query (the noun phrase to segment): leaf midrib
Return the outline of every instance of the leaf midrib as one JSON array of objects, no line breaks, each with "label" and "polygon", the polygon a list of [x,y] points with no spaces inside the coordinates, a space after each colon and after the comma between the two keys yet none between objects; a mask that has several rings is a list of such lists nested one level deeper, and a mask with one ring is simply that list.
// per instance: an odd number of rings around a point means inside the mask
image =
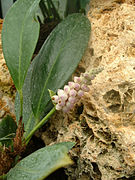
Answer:
[{"label": "leaf midrib", "polygon": [[33,2],[31,6],[30,4],[30,6],[27,11],[27,12],[24,17],[23,24],[22,22],[22,26],[21,30],[22,28],[21,33],[20,40],[19,53],[19,86],[18,91],[21,87],[20,88],[21,84],[21,69],[22,55],[22,43],[23,39],[24,27],[25,21],[28,14],[28,13],[33,5],[33,4],[37,2]]}]

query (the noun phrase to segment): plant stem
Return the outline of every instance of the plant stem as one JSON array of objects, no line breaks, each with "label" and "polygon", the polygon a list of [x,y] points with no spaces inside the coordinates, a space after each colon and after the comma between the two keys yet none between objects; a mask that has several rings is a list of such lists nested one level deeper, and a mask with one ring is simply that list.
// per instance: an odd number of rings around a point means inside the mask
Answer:
[{"label": "plant stem", "polygon": [[36,126],[29,134],[26,138],[25,141],[26,146],[27,145],[33,134],[42,126],[43,126],[50,116],[56,111],[55,107],[53,107],[49,113],[39,122]]},{"label": "plant stem", "polygon": [[23,109],[23,97],[22,88],[19,92],[20,98],[20,117],[22,117]]}]

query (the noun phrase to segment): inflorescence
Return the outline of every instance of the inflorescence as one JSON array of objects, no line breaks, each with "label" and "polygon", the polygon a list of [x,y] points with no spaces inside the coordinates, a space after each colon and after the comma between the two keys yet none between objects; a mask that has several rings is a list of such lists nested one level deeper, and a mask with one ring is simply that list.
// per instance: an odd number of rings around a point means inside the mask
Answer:
[{"label": "inflorescence", "polygon": [[64,89],[58,89],[57,93],[58,94],[51,97],[52,101],[56,106],[56,110],[61,110],[66,113],[70,111],[78,101],[84,94],[85,92],[89,92],[90,88],[89,89],[89,85],[91,85],[91,80],[93,80],[97,74],[103,70],[103,68],[96,68],[98,69],[93,69],[89,72],[85,73],[82,73],[80,77],[74,77],[74,81],[70,82],[69,81],[67,86],[66,84],[64,87]]}]

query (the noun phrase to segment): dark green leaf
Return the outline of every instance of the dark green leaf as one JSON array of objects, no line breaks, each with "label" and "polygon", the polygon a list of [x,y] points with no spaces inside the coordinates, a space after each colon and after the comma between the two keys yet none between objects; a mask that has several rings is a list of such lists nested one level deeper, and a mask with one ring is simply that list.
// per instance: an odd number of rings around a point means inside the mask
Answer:
[{"label": "dark green leaf", "polygon": [[68,80],[76,68],[82,57],[87,46],[88,40],[89,40],[90,30],[90,23],[88,19],[84,16],[80,14],[74,14],[70,16],[69,16],[58,25],[53,31],[45,42],[36,58],[35,57],[36,62],[34,66],[32,78],[31,90],[32,94],[32,107],[34,114],[36,118],[39,118],[42,112],[43,112],[47,105],[50,99],[50,95],[49,94],[48,89],[50,89],[56,93],[57,89],[63,87],[63,86]]},{"label": "dark green leaf", "polygon": [[66,12],[66,16],[68,16],[70,14],[74,13],[78,13],[80,9],[80,0],[67,0],[67,5]]},{"label": "dark green leaf", "polygon": [[2,33],[2,40],[4,57],[13,80],[16,87],[19,91],[22,88],[27,71],[34,51],[38,39],[39,31],[39,23],[36,18],[35,14],[37,10],[38,6],[40,0],[17,0],[17,2],[11,7],[6,16],[4,21]]},{"label": "dark green leaf", "polygon": [[90,2],[90,0],[80,0],[80,4],[82,9],[85,9],[86,7]]},{"label": "dark green leaf", "polygon": [[[23,87],[23,107],[22,122],[24,125],[24,137],[26,138],[33,128],[37,125],[38,121],[35,118],[33,114],[33,113],[31,105],[31,89],[30,91],[31,80],[33,68],[36,61],[34,59],[31,64],[27,73],[26,79],[25,79]],[[15,111],[17,124],[19,123],[20,115],[20,99],[18,91],[16,94],[15,103]],[[45,110],[42,115],[40,119],[42,119],[46,114],[53,106],[54,105],[50,102],[49,102],[46,109]]]},{"label": "dark green leaf", "polygon": [[48,176],[50,174],[59,168],[69,165],[73,163],[72,161],[67,154],[70,149],[74,146],[74,143],[70,142],[65,142],[67,143],[61,143],[50,146],[48,146],[39,150],[28,156],[22,160],[12,169],[11,169],[7,175],[7,179],[10,180],[42,180]]},{"label": "dark green leaf", "polygon": [[[52,0],[53,3],[61,19],[63,19],[70,14],[74,13],[78,13],[80,9],[80,0]],[[45,1],[47,0],[43,0]]]},{"label": "dark green leaf", "polygon": [[61,19],[65,18],[63,16],[63,14],[65,10],[65,6],[66,4],[64,3],[67,3],[67,0],[61,0],[63,1],[59,0],[41,0],[40,4],[40,8],[42,12],[42,15],[43,13],[45,19],[50,20],[52,20],[52,18],[55,19],[60,20],[60,16],[62,16]]},{"label": "dark green leaf", "polygon": [[7,0],[1,0],[1,9],[2,13],[1,11],[3,18],[4,18],[9,8],[12,6],[13,2],[14,1],[9,0],[11,1]]},{"label": "dark green leaf", "polygon": [[80,0],[80,12],[84,13],[85,14],[89,11],[90,5],[89,6],[90,0]]},{"label": "dark green leaf", "polygon": [[[26,78],[24,82],[23,91],[23,111],[22,118],[23,116],[22,123],[24,123],[24,131],[25,129],[24,137],[26,137],[35,126],[37,123],[35,118],[34,117],[33,112],[31,106],[31,93],[30,88],[32,72],[35,61],[32,61],[32,63],[29,68]],[[16,119],[17,123],[19,123],[20,115],[20,100],[18,92],[16,95],[15,104]]]},{"label": "dark green leaf", "polygon": [[61,19],[64,19],[65,18],[67,13],[66,14],[67,8],[67,4],[68,0],[61,0],[63,1],[59,0],[52,0],[53,3]]},{"label": "dark green leaf", "polygon": [[12,140],[15,136],[17,127],[15,121],[11,118],[13,117],[8,116],[7,117],[1,120],[0,123],[0,141],[3,145],[5,144],[7,146],[11,145],[12,141]]}]

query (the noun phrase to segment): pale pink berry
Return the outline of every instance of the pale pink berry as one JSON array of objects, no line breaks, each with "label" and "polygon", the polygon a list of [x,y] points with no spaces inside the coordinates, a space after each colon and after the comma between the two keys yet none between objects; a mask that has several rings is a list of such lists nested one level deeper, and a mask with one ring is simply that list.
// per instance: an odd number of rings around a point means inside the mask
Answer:
[{"label": "pale pink berry", "polygon": [[90,90],[88,86],[84,84],[82,84],[81,89],[86,92],[88,92]]},{"label": "pale pink berry", "polygon": [[60,99],[64,101],[66,101],[68,98],[68,96],[65,92],[59,96]]},{"label": "pale pink berry", "polygon": [[79,90],[78,92],[78,96],[81,97],[84,95],[84,91],[83,90]]},{"label": "pale pink berry", "polygon": [[68,107],[64,106],[62,109],[63,112],[66,113],[70,110]]},{"label": "pale pink berry", "polygon": [[57,93],[60,98],[61,94],[62,96],[64,92],[64,90],[60,89],[58,89]]},{"label": "pale pink berry", "polygon": [[90,80],[90,75],[88,73],[84,73],[83,76],[85,78],[88,80]]},{"label": "pale pink berry", "polygon": [[66,104],[66,107],[70,109],[72,109],[74,105],[75,104],[68,101]]},{"label": "pale pink berry", "polygon": [[88,82],[88,80],[84,78],[83,77],[82,84],[87,84]]},{"label": "pale pink berry", "polygon": [[91,80],[83,79],[82,83],[83,81],[83,84],[87,85],[91,85],[91,83],[92,85]]},{"label": "pale pink berry", "polygon": [[64,106],[65,105],[65,101],[61,99],[59,99],[58,103],[60,106]]},{"label": "pale pink berry", "polygon": [[74,82],[68,82],[68,84],[71,90],[72,89],[74,88]]},{"label": "pale pink berry", "polygon": [[81,82],[81,78],[80,77],[76,77],[75,75],[74,80],[75,83],[80,83]]},{"label": "pale pink berry", "polygon": [[69,93],[69,95],[75,97],[77,93],[77,91],[73,89],[71,89]]},{"label": "pale pink berry", "polygon": [[59,97],[57,95],[53,95],[55,96],[51,96],[53,97],[51,98],[53,103],[58,103],[58,101]]},{"label": "pale pink berry", "polygon": [[61,110],[62,109],[62,105],[61,107],[58,103],[56,106],[56,110]]},{"label": "pale pink berry", "polygon": [[73,104],[76,102],[76,98],[71,96],[71,97],[68,98],[68,101]]},{"label": "pale pink berry", "polygon": [[70,87],[67,85],[64,86],[64,90],[68,95],[70,91]]},{"label": "pale pink berry", "polygon": [[67,102],[66,105],[69,109],[71,105],[71,103],[69,102]]},{"label": "pale pink berry", "polygon": [[76,83],[74,85],[74,89],[78,91],[80,88],[80,84]]}]

